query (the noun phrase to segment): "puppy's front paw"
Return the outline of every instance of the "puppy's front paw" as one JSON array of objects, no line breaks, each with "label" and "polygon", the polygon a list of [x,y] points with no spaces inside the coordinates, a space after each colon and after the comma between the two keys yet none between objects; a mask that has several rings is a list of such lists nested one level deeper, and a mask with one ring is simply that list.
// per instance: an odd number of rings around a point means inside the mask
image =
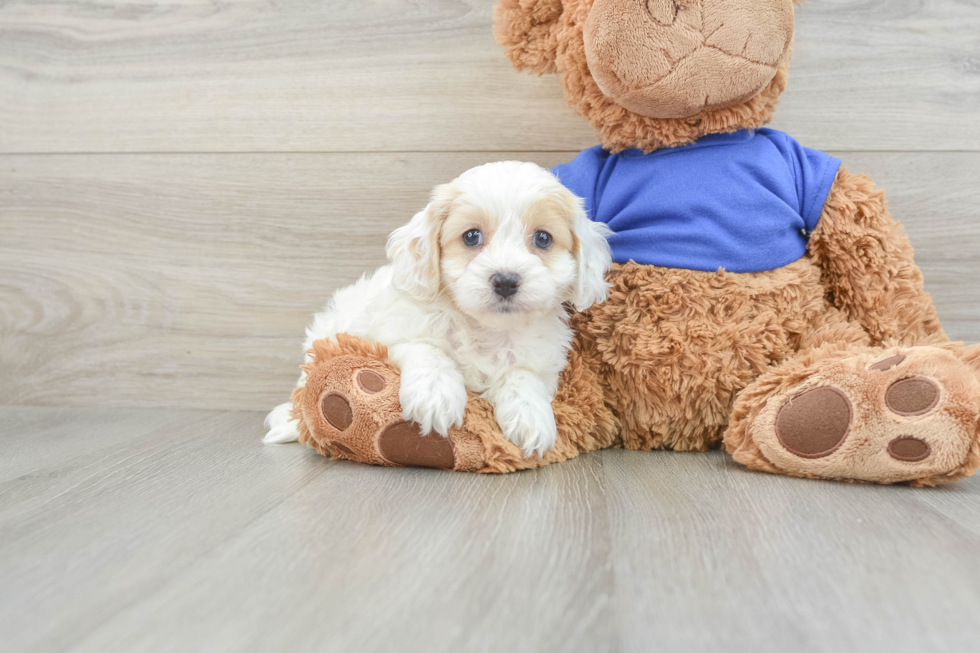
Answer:
[{"label": "puppy's front paw", "polygon": [[402,372],[399,397],[403,412],[404,419],[414,421],[419,424],[422,433],[436,432],[444,437],[448,436],[450,428],[462,425],[468,398],[462,375],[456,370],[436,372],[430,370],[415,370],[411,369]]},{"label": "puppy's front paw", "polygon": [[541,455],[554,448],[557,436],[557,428],[551,404],[543,399],[532,396],[514,396],[498,400],[494,407],[496,420],[505,437],[522,449],[524,455],[527,459],[535,454]]}]

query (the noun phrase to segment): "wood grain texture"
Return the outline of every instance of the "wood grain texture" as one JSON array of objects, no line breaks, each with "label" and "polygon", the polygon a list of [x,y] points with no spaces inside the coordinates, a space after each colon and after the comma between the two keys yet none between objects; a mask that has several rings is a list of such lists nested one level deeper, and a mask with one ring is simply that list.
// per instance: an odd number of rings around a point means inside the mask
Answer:
[{"label": "wood grain texture", "polygon": [[332,463],[311,457],[301,447],[272,450],[245,444],[259,435],[261,416],[250,413],[127,411],[1,409],[0,448],[21,461],[15,469],[5,469],[0,486],[0,628],[6,651],[63,651],[74,645],[79,637],[147,595],[161,589],[204,552],[223,547],[242,529],[321,473]]},{"label": "wood grain texture", "polygon": [[[0,627],[11,650],[130,651],[241,651],[245,650],[374,651],[533,650],[606,650],[613,637],[609,598],[612,590],[601,482],[601,458],[589,457],[536,474],[489,477],[424,470],[392,469],[332,463],[303,446],[266,447],[260,444],[261,414],[186,412],[175,415],[143,411],[148,426],[134,434],[130,411],[63,411],[52,417],[50,409],[0,409],[0,446],[18,451],[31,446],[22,438],[61,439],[98,421],[106,434],[88,438],[103,444],[102,457],[64,456],[50,461],[38,451],[30,477],[6,479],[5,484],[31,483],[34,495],[0,510]],[[118,442],[118,435],[133,434],[131,442]],[[50,427],[60,417],[61,432]]]},{"label": "wood grain texture", "polygon": [[[570,159],[575,153],[524,153],[433,154],[26,156],[0,157],[0,396],[6,404],[132,406],[252,409],[271,407],[284,399],[298,374],[303,328],[334,290],[384,263],[383,243],[388,233],[425,205],[431,187],[476,164],[499,158],[530,159],[547,166]],[[980,199],[980,154],[851,153],[843,156],[851,170],[868,172],[890,191],[891,207],[908,228],[943,322],[953,338],[980,341],[980,287],[973,281],[980,266],[980,232],[976,228]]]},{"label": "wood grain texture", "polygon": [[204,651],[383,651],[414,652],[501,651],[624,653],[635,651],[971,651],[980,633],[975,616],[980,606],[980,483],[976,478],[934,491],[822,483],[753,473],[732,464],[725,455],[603,451],[543,469],[503,476],[483,476],[414,469],[387,469],[326,460],[301,445],[266,447],[259,443],[261,414],[137,409],[65,409],[0,407],[0,448],[19,462],[0,472],[0,626],[6,651]]},{"label": "wood grain texture", "polygon": [[656,633],[670,632],[668,650],[703,651],[719,650],[742,651],[959,651],[975,647],[980,628],[966,613],[980,605],[980,542],[977,529],[978,511],[963,510],[964,505],[976,505],[980,488],[976,478],[936,492],[802,480],[748,472],[721,454],[654,454],[646,456],[619,450],[603,451],[616,592],[615,610],[620,616],[621,651],[649,651]]},{"label": "wood grain texture", "polygon": [[[595,143],[591,129],[567,108],[555,77],[538,78],[514,72],[491,37],[491,0],[417,0],[289,2],[246,0],[218,3],[189,0],[184,2],[46,3],[12,0],[0,7],[0,152],[435,151],[577,150]],[[820,0],[798,8],[794,71],[775,124],[813,148],[846,150],[980,150],[980,38],[980,5],[957,0],[875,3]]]}]

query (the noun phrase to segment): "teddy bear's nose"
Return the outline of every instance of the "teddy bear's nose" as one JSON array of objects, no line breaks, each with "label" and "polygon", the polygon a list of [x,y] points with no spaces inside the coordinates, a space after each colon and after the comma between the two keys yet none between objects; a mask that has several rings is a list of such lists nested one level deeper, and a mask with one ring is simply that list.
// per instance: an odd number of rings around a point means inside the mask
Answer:
[{"label": "teddy bear's nose", "polygon": [[589,71],[602,93],[621,106],[635,113],[651,118],[688,118],[704,112],[745,102],[761,92],[768,86],[789,54],[794,20],[792,0],[758,0],[746,3],[711,2],[704,0],[595,0],[584,27],[584,44]]}]

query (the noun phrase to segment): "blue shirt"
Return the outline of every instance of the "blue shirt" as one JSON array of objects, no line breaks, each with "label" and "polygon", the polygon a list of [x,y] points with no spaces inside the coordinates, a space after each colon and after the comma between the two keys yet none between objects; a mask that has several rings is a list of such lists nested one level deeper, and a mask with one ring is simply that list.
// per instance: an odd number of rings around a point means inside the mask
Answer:
[{"label": "blue shirt", "polygon": [[581,152],[573,161],[556,166],[552,171],[573,193],[583,198],[590,219],[607,223],[614,233],[609,239],[615,261],[710,271],[757,272],[779,268],[804,256],[808,233],[815,228],[841,162],[830,155],[804,147],[783,132],[765,128],[705,136],[691,144],[644,154],[639,149],[612,154],[597,146]]}]

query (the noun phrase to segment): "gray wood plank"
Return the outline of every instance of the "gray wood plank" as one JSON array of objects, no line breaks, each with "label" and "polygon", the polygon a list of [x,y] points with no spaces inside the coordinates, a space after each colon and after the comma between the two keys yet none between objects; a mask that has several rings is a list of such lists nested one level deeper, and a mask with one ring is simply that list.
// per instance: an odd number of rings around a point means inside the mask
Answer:
[{"label": "gray wood plank", "polygon": [[[0,629],[6,651],[65,650],[81,636],[160,587],[206,552],[223,546],[241,530],[328,469],[332,463],[301,447],[268,448],[257,444],[262,429],[260,413],[179,412],[98,410],[44,411],[28,408],[1,408],[0,413],[0,450],[23,457],[33,472],[0,483]],[[57,451],[74,437],[88,441],[89,454]]]},{"label": "gray wood plank", "polygon": [[[65,2],[55,4],[13,0],[0,8],[0,152],[577,150],[595,143],[591,129],[567,108],[555,77],[538,78],[514,72],[492,39],[490,0],[392,0],[384,2],[246,2],[125,5],[111,11],[99,3]],[[808,2],[799,11],[793,76],[775,123],[809,145],[824,149],[869,150],[978,150],[980,137],[976,108],[980,101],[980,5],[956,0],[880,4]]]},{"label": "gray wood plank", "polygon": [[[0,407],[0,450],[17,456],[31,473],[0,482],[0,630],[10,651],[497,651],[819,651],[972,650],[980,630],[975,618],[980,600],[980,478],[937,490],[861,486],[801,480],[748,472],[723,455],[603,451],[547,468],[499,477],[333,463],[300,446],[264,447],[258,442],[260,416],[256,413]],[[6,500],[15,483],[28,484],[31,496]],[[86,451],[71,447],[72,435],[88,443]]]},{"label": "gray wood plank", "polygon": [[[0,628],[12,650],[191,651],[293,650],[306,651],[611,650],[610,576],[600,457],[587,457],[535,473],[493,477],[409,469],[385,469],[340,462],[333,465],[303,446],[265,447],[259,443],[258,414],[210,414],[123,446],[89,470],[66,472],[71,486],[16,515],[0,514]],[[20,428],[0,431],[0,448],[32,418],[47,430],[39,438],[57,438],[35,409],[6,408],[0,416],[17,418]],[[103,410],[87,414],[103,421],[108,432],[129,428],[128,415]],[[151,449],[144,447],[150,439],[167,440]]]},{"label": "gray wood plank", "polygon": [[449,474],[427,470],[391,470],[340,463],[276,511],[243,531],[238,538],[202,557],[193,568],[79,641],[70,651],[104,651],[112,645],[128,651],[155,651],[164,641],[168,650],[234,651],[239,650],[444,652],[469,651],[611,651],[614,637],[610,608],[611,581],[599,458],[589,457],[537,473],[497,477]]},{"label": "gray wood plank", "polygon": [[[253,409],[281,402],[296,379],[304,326],[335,289],[384,263],[384,238],[425,204],[432,186],[492,157],[473,153],[445,155],[331,155],[53,156],[3,158],[0,173],[0,398],[9,404],[144,405]],[[566,155],[539,155],[541,163],[558,163]]]},{"label": "gray wood plank", "polygon": [[3,454],[0,458],[0,522],[8,510],[22,511],[41,504],[48,498],[71,487],[78,475],[85,476],[101,468],[102,461],[122,447],[131,452],[134,442],[140,442],[144,451],[162,444],[172,444],[174,438],[186,437],[187,428],[212,419],[216,413],[208,411],[192,411],[176,412],[171,410],[121,409],[111,413],[112,423],[108,428],[105,421],[109,413],[99,409],[89,410],[74,408],[26,408],[15,410],[0,409],[0,434]]},{"label": "gray wood plank", "polygon": [[[795,479],[749,472],[718,452],[706,454],[637,453],[611,449],[603,453],[616,592],[615,605],[624,651],[685,651],[790,651],[813,652],[852,651],[961,651],[975,649],[980,627],[974,617],[980,607],[980,517],[980,479],[972,478],[950,488],[924,491],[898,487],[863,486]],[[956,513],[935,507],[941,505],[961,507]]]},{"label": "gray wood plank", "polygon": [[[432,186],[448,180],[470,166],[499,158],[524,158],[551,165],[571,158],[575,153],[438,153],[434,154],[30,156],[0,157],[0,398],[7,404],[193,407],[205,409],[256,409],[280,403],[296,378],[304,326],[333,290],[384,262],[383,243],[388,233],[422,207]],[[980,287],[973,280],[980,265],[980,239],[976,207],[980,206],[980,155],[965,153],[847,153],[844,164],[870,174],[888,190],[893,211],[908,227],[943,322],[954,339],[980,340]]]}]

